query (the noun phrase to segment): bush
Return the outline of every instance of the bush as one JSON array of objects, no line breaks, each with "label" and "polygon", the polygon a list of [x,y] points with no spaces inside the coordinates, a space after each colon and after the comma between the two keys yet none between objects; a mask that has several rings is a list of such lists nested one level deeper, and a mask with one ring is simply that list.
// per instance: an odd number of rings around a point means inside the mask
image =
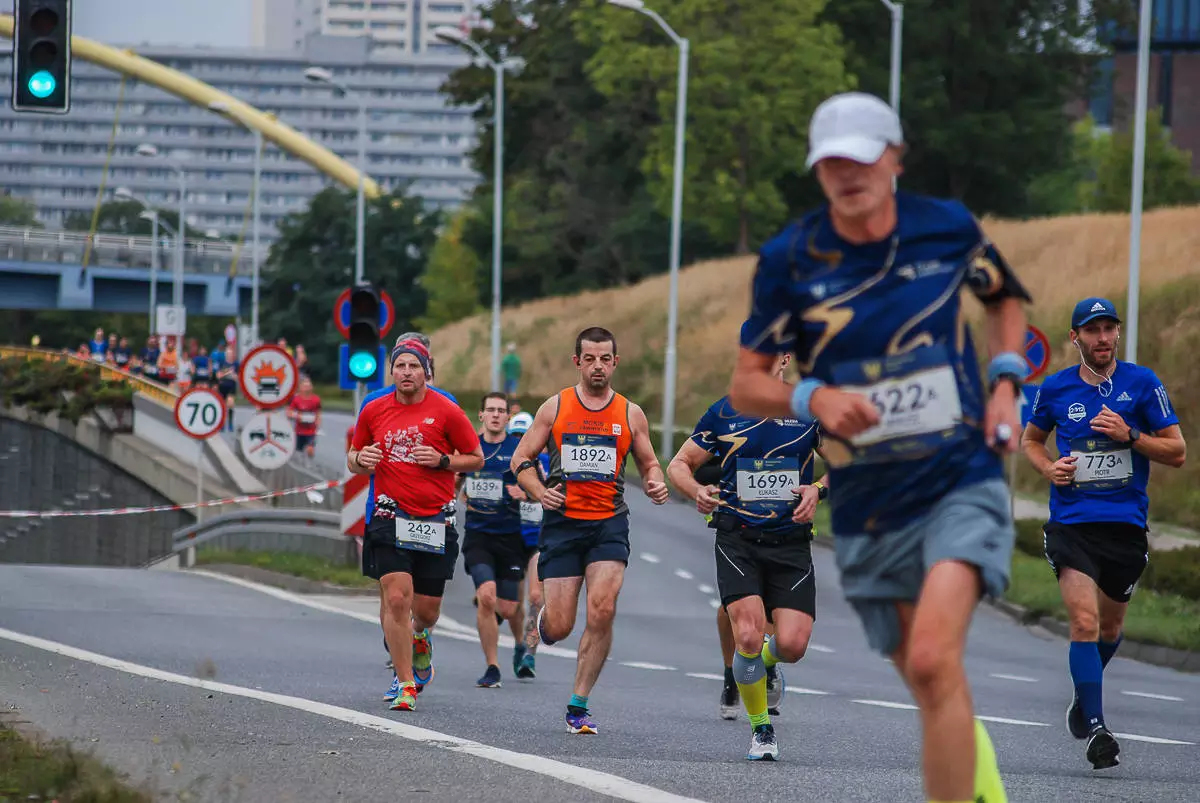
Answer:
[{"label": "bush", "polygon": [[86,366],[64,361],[10,358],[0,360],[0,403],[5,406],[24,407],[43,415],[55,413],[75,423],[98,407],[120,410],[132,408],[133,389],[124,382],[102,380],[98,366]]}]

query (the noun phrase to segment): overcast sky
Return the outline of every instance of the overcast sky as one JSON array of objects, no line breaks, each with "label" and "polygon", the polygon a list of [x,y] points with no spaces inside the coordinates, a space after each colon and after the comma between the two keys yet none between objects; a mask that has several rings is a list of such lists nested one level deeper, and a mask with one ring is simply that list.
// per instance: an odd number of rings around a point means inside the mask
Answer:
[{"label": "overcast sky", "polygon": [[[251,42],[251,14],[252,0],[77,0],[73,4],[73,33],[112,45],[203,45],[217,47],[249,47]],[[12,13],[13,0],[0,0],[0,9]]]}]

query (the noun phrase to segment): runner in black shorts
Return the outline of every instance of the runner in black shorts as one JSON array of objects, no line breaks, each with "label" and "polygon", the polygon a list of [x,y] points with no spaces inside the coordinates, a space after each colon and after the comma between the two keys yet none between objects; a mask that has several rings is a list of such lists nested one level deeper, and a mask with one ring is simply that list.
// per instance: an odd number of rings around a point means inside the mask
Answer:
[{"label": "runner in black shorts", "polygon": [[[524,632],[513,636],[523,650],[523,656],[519,665],[516,664],[516,653],[514,653],[514,671],[519,679],[533,679],[536,675],[536,658],[537,640],[530,637],[543,604],[541,584],[537,576],[538,546],[544,514],[541,504],[532,500],[519,486],[513,489],[513,496],[518,499],[526,569],[526,581],[522,588],[522,604],[527,603]],[[509,434],[520,438],[533,425],[533,416],[523,411],[511,415],[508,427]],[[544,483],[548,476],[550,467],[548,454],[544,450],[539,456],[539,477]],[[510,403],[510,412],[514,405]]]},{"label": "runner in black shorts", "polygon": [[[733,627],[737,648],[732,671],[753,730],[748,760],[777,760],[778,747],[768,708],[766,673],[778,663],[795,663],[806,653],[815,618],[816,590],[811,550],[812,520],[819,500],[828,493],[824,485],[812,482],[814,453],[819,443],[818,424],[790,419],[749,418],[733,409],[727,397],[714,402],[668,467],[668,476],[677,489],[695,500],[700,513],[712,516],[719,593]],[[699,484],[692,475],[714,455],[721,459],[720,487]],[[777,357],[775,376],[781,379],[791,355]],[[764,643],[768,617],[775,623],[775,633]],[[785,683],[778,679],[780,697]]]},{"label": "runner in black shorts", "polygon": [[521,640],[524,632],[523,613],[520,605],[521,587],[524,578],[525,560],[519,512],[513,490],[516,483],[511,470],[511,460],[520,437],[507,434],[508,402],[504,393],[492,392],[482,398],[479,416],[484,428],[479,434],[485,463],[479,471],[461,476],[460,480],[466,490],[467,504],[463,553],[465,570],[473,579],[476,591],[477,626],[486,662],[485,672],[476,683],[481,688],[501,687],[501,675],[498,662],[499,619],[509,620],[516,641],[513,658],[514,675],[518,672],[526,649]]}]

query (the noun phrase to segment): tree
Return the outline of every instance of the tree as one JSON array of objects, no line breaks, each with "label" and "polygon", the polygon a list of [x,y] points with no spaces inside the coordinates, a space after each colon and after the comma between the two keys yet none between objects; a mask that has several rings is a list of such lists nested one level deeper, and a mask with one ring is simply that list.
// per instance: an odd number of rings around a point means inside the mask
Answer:
[{"label": "tree", "polygon": [[[106,201],[101,205],[96,228],[97,232],[149,237],[153,234],[152,221],[139,217],[147,208],[139,201],[130,199]],[[80,211],[69,214],[64,221],[65,230],[87,232],[91,230],[93,213],[89,211]],[[159,218],[173,229],[178,230],[178,210],[158,209]],[[186,237],[190,239],[204,239],[205,233],[188,224]],[[169,236],[164,229],[160,228],[160,236]]]},{"label": "tree", "polygon": [[[313,196],[306,210],[283,217],[265,266],[260,326],[266,340],[284,337],[291,343],[304,343],[309,357],[309,371],[318,381],[329,382],[337,379],[337,349],[343,341],[332,322],[333,305],[340,292],[352,285],[354,275],[355,193],[330,186]],[[388,292],[396,307],[395,333],[411,327],[414,320],[425,313],[426,293],[418,281],[436,241],[442,215],[426,208],[421,200],[399,191],[368,201],[364,253],[364,278]]]},{"label": "tree", "polygon": [[463,234],[470,211],[462,210],[451,219],[434,245],[424,272],[418,282],[427,295],[426,311],[417,321],[417,328],[423,331],[431,331],[480,311],[478,277],[482,267],[480,258],[463,242]]},{"label": "tree", "polygon": [[36,216],[36,207],[28,200],[11,196],[7,194],[0,194],[0,225],[20,227],[42,227]]},{"label": "tree", "polygon": [[[817,23],[823,0],[733,0],[717,6],[706,0],[660,0],[654,7],[691,45],[684,200],[688,215],[700,221],[711,236],[742,254],[777,231],[788,210],[779,185],[805,159],[807,119],[822,99],[851,85],[844,68],[840,33],[832,23]],[[616,105],[634,102],[651,86],[659,114],[641,168],[660,213],[668,214],[672,190],[677,82],[677,46],[643,16],[617,9],[599,10],[600,0],[591,0],[581,6],[574,16],[578,38],[597,48],[587,67],[598,88]]]},{"label": "tree", "polygon": [[[1191,175],[1191,154],[1174,146],[1171,141],[1169,131],[1163,126],[1161,109],[1156,107],[1147,114],[1143,203],[1145,209],[1195,203],[1200,200],[1200,182]],[[1082,183],[1081,193],[1085,208],[1100,211],[1129,211],[1131,200],[1133,152],[1134,147],[1132,131],[1108,132],[1093,135],[1090,149],[1086,154],[1093,169],[1093,178]]]}]

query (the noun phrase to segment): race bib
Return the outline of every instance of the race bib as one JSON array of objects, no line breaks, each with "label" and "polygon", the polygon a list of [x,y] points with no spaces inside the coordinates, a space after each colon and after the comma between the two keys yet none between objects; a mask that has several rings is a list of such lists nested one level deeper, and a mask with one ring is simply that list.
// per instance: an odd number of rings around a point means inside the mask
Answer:
[{"label": "race bib", "polygon": [[800,486],[799,462],[797,458],[737,458],[737,494],[740,500],[747,503],[766,501],[792,501],[795,497],[791,490]]},{"label": "race bib", "polygon": [[446,528],[445,520],[443,515],[427,518],[406,517],[398,512],[395,519],[396,533],[395,538],[397,548],[441,554],[445,552]]},{"label": "race bib", "polygon": [[840,364],[834,368],[834,382],[843,390],[862,395],[874,405],[880,416],[879,424],[849,439],[850,462],[890,462],[914,458],[967,437],[956,377],[943,346],[937,345],[882,359]]},{"label": "race bib", "polygon": [[567,433],[563,435],[561,460],[563,473],[568,481],[611,481],[615,479],[617,468],[617,440],[615,436],[608,436]]},{"label": "race bib", "polygon": [[466,476],[466,489],[468,497],[474,501],[481,501],[500,502],[503,497],[503,484],[501,478],[486,476],[470,476]]},{"label": "race bib", "polygon": [[541,504],[537,502],[525,501],[521,501],[519,505],[520,509],[520,517],[523,524],[541,524],[543,517],[543,509]]},{"label": "race bib", "polygon": [[301,412],[298,417],[299,422],[305,424],[312,424],[316,422],[317,418],[316,413],[310,412]]},{"label": "race bib", "polygon": [[1085,490],[1104,490],[1118,488],[1127,485],[1133,474],[1132,450],[1126,444],[1119,444],[1104,438],[1086,438],[1075,438],[1070,442],[1071,456],[1076,457],[1074,485]]}]

